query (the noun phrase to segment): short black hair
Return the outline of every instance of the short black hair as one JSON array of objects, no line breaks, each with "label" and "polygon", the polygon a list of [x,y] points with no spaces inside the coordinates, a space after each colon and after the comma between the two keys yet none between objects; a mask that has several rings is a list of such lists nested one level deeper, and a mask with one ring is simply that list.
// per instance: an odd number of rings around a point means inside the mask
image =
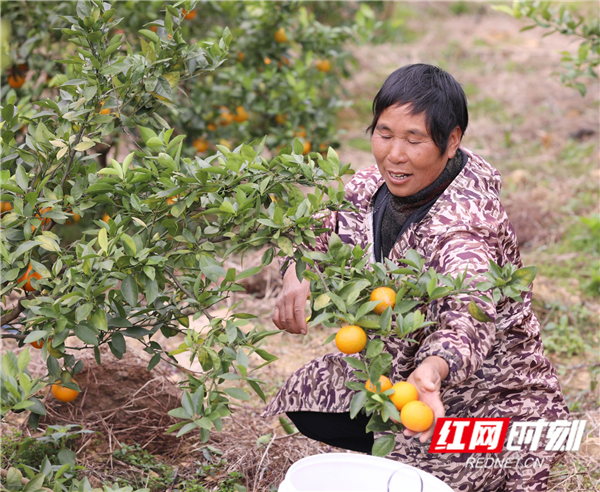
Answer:
[{"label": "short black hair", "polygon": [[446,150],[449,136],[453,129],[458,126],[464,136],[468,123],[468,115],[466,95],[460,84],[455,80],[453,76],[438,67],[426,64],[414,64],[401,67],[388,76],[383,85],[375,97],[373,103],[373,121],[366,131],[372,135],[381,114],[387,107],[409,105],[413,116],[425,112],[427,128],[435,144],[443,155]]}]

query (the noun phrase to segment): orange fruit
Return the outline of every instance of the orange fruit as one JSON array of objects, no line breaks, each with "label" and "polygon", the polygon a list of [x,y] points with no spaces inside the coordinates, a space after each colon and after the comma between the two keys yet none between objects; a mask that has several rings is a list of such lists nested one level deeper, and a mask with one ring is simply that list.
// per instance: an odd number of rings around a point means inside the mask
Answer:
[{"label": "orange fruit", "polygon": [[243,106],[237,106],[236,110],[236,114],[232,117],[236,122],[241,123],[247,120],[248,118],[248,114],[245,110]]},{"label": "orange fruit", "polygon": [[[379,377],[379,381],[381,390],[380,392],[384,392],[391,388],[392,388],[392,384],[391,380],[387,377],[383,375]],[[377,392],[376,390],[376,386],[372,384],[370,380],[367,380],[366,384],[365,385],[366,389],[371,392]]]},{"label": "orange fruit", "polygon": [[193,141],[193,147],[196,149],[197,153],[201,153],[206,151],[209,147],[208,143],[205,139],[201,138],[198,138]]},{"label": "orange fruit", "polygon": [[111,217],[106,213],[105,213],[101,220],[108,224],[109,220]]},{"label": "orange fruit", "polygon": [[215,124],[211,123],[210,122],[207,126],[207,130],[211,131],[215,131],[217,127],[216,126]]},{"label": "orange fruit", "polygon": [[285,114],[278,114],[275,116],[275,120],[279,125],[283,125],[286,123],[287,119],[287,115]]},{"label": "orange fruit", "polygon": [[66,222],[67,225],[74,225],[72,224],[77,223],[80,221],[81,217],[79,214],[75,213],[74,213],[71,218],[67,219]]},{"label": "orange fruit", "polygon": [[14,73],[8,76],[8,82],[11,88],[17,89],[21,88],[25,81],[25,76],[18,73]]},{"label": "orange fruit", "polygon": [[322,142],[319,146],[319,150],[323,152],[326,150],[327,150],[327,145],[323,143]]},{"label": "orange fruit", "polygon": [[328,60],[324,59],[322,60],[318,60],[316,63],[316,68],[320,71],[326,73],[330,71],[331,69],[331,62]]},{"label": "orange fruit", "polygon": [[266,57],[264,58],[264,62],[266,65],[270,65],[272,61],[271,60],[270,58]]},{"label": "orange fruit", "polygon": [[244,52],[239,52],[237,56],[239,62],[243,62],[245,56]]},{"label": "orange fruit", "polygon": [[297,131],[293,135],[298,137],[305,138],[306,136],[306,131],[304,127],[303,126],[299,126]]},{"label": "orange fruit", "polygon": [[154,25],[152,26],[150,26],[150,30],[156,33],[157,33],[158,29],[158,26]]},{"label": "orange fruit", "polygon": [[42,348],[44,344],[44,340],[42,339],[35,341],[30,344],[33,347],[37,349],[42,349]]},{"label": "orange fruit", "polygon": [[[41,216],[42,215],[51,210],[51,207],[47,207],[41,210],[41,214],[37,213],[35,215],[36,218],[41,218]],[[43,227],[51,222],[51,218],[43,218],[41,222],[41,226],[43,229]],[[32,234],[35,230],[37,228],[33,225],[31,225],[31,230]]]},{"label": "orange fruit", "polygon": [[40,279],[41,275],[33,270],[31,263],[30,263],[26,271],[18,280],[19,283],[25,281],[27,281],[22,287],[25,291],[30,292],[36,291],[35,289],[31,284],[31,278]]},{"label": "orange fruit", "polygon": [[416,387],[412,384],[406,381],[402,381],[393,385],[392,388],[395,391],[389,397],[391,401],[399,411],[404,407],[408,402],[418,400],[418,391]]},{"label": "orange fruit", "polygon": [[367,341],[367,336],[365,332],[361,327],[354,325],[348,325],[341,328],[336,334],[335,341],[337,348],[342,352],[346,354],[352,354],[360,352],[365,348]]},{"label": "orange fruit", "polygon": [[195,9],[190,11],[191,12],[187,12],[186,9],[182,9],[182,14],[184,15],[184,19],[189,20],[193,20],[197,15],[197,13]]},{"label": "orange fruit", "polygon": [[174,197],[169,197],[167,200],[167,204],[170,205],[174,204],[178,199],[179,199],[180,195],[178,195]]},{"label": "orange fruit", "polygon": [[417,400],[406,403],[401,411],[401,423],[408,429],[414,432],[423,432],[430,428],[434,420],[434,414],[430,407],[422,401]]},{"label": "orange fruit", "polygon": [[[54,397],[60,401],[65,402],[70,402],[74,400],[79,394],[79,392],[62,386],[61,381],[52,385],[52,393]],[[77,383],[73,378],[70,382]]]},{"label": "orange fruit", "polygon": [[7,212],[10,212],[13,208],[12,204],[9,202],[0,202],[0,213],[3,214]]},{"label": "orange fruit", "polygon": [[[105,109],[101,109],[99,113],[99,114],[104,115],[110,114],[111,110],[112,109],[107,108]],[[105,102],[104,100],[101,104],[102,108],[104,106]]]},{"label": "orange fruit", "polygon": [[308,153],[311,151],[312,147],[312,146],[311,142],[307,141],[306,140],[303,144],[303,155],[309,154]]},{"label": "orange fruit", "polygon": [[282,27],[281,27],[275,32],[274,37],[275,41],[279,43],[284,43],[288,41],[288,39],[284,28]]},{"label": "orange fruit", "polygon": [[234,116],[226,107],[222,107],[223,112],[221,113],[220,118],[220,122],[219,120],[220,125],[224,126],[228,126],[234,120]]},{"label": "orange fruit", "polygon": [[392,309],[395,305],[396,297],[396,292],[392,289],[388,287],[380,287],[375,289],[374,289],[370,296],[370,301],[382,301],[374,308],[374,312],[380,316],[387,308],[389,305]]}]

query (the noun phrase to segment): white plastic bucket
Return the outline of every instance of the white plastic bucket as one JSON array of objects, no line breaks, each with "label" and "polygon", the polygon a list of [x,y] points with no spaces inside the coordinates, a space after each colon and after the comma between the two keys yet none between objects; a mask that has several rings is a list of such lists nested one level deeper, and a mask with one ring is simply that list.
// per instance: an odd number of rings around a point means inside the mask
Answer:
[{"label": "white plastic bucket", "polygon": [[453,492],[451,488],[432,475],[417,468],[387,459],[365,455],[345,453],[329,453],[304,458],[293,464],[288,470],[285,478],[278,488],[278,492]]}]

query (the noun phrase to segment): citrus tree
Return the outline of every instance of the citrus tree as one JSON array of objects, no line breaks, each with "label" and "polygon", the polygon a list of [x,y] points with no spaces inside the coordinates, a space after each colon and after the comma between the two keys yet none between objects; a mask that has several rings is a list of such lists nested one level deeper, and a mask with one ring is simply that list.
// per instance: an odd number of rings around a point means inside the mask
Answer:
[{"label": "citrus tree", "polygon": [[[194,422],[205,441],[211,428],[221,429],[223,417],[229,414],[230,398],[248,399],[245,389],[222,386],[225,381],[244,380],[262,396],[260,381],[248,372],[249,357],[253,352],[268,362],[275,358],[260,348],[260,341],[271,333],[244,328],[254,316],[232,307],[225,316],[211,316],[211,309],[242,289],[241,280],[258,273],[279,254],[291,254],[295,244],[310,245],[321,231],[317,217],[320,211],[337,208],[345,202],[341,176],[351,171],[340,164],[335,153],[306,153],[302,142],[296,139],[275,157],[264,158],[264,141],[232,148],[218,146],[211,157],[188,156],[186,136],[159,115],[192,78],[216,73],[225,62],[232,36],[226,27],[218,40],[188,42],[181,27],[193,5],[188,2],[162,5],[162,30],[139,29],[139,51],[115,31],[121,20],[110,2],[81,0],[69,11],[49,17],[67,45],[56,74],[34,99],[25,89],[36,82],[3,89],[0,180],[2,207],[0,253],[3,336],[11,337],[28,346],[17,356],[8,350],[2,360],[1,412],[29,410],[29,423],[35,427],[45,410],[38,393],[45,386],[53,383],[53,393],[65,401],[81,390],[75,376],[84,367],[75,354],[90,349],[101,364],[100,346],[107,345],[118,359],[126,353],[129,339],[137,339],[151,356],[149,370],[162,360],[174,361],[152,337],[159,331],[165,336],[185,335],[179,350],[200,361],[204,372],[192,379]],[[266,249],[260,266],[243,270],[225,267],[227,258],[258,246]],[[113,143],[116,133],[132,150],[101,165],[96,149]],[[38,350],[46,362],[47,374],[34,378],[27,370],[31,350]],[[206,320],[202,331],[188,329],[190,318]],[[314,187],[314,191],[305,197],[298,185]],[[190,409],[186,392],[181,408]]]},{"label": "citrus tree", "polygon": [[342,328],[329,336],[325,343],[335,340],[338,350],[350,355],[344,359],[353,369],[357,381],[350,381],[345,384],[355,392],[350,405],[350,414],[353,419],[360,411],[371,417],[365,429],[369,432],[394,431],[375,440],[372,451],[373,455],[384,456],[393,451],[395,443],[394,434],[406,427],[417,432],[427,430],[433,422],[433,412],[424,404],[406,418],[404,408],[408,402],[418,400],[416,389],[406,382],[391,382],[385,375],[390,373],[392,356],[384,350],[383,338],[391,336],[411,340],[411,334],[436,323],[426,319],[426,307],[430,302],[449,296],[456,296],[469,302],[469,312],[474,319],[485,322],[491,320],[477,302],[497,302],[504,296],[521,302],[523,293],[528,292],[538,270],[533,266],[519,268],[510,264],[501,267],[491,260],[483,282],[472,284],[467,277],[467,272],[457,276],[441,275],[431,268],[425,269],[426,262],[415,250],[409,250],[398,263],[387,260],[369,266],[370,258],[359,245],[353,247],[343,243],[335,233],[331,233],[326,251],[310,251],[303,245],[297,245],[295,260],[302,277],[310,281],[311,301],[311,315],[310,326],[320,325]]},{"label": "citrus tree", "polygon": [[588,12],[585,12],[586,6],[574,2],[570,5],[563,2],[552,2],[545,0],[528,0],[524,1],[514,1],[512,7],[505,5],[497,5],[492,8],[508,14],[518,19],[527,19],[534,22],[521,29],[527,30],[539,27],[546,31],[544,36],[557,33],[579,40],[579,46],[575,55],[567,51],[562,52],[562,60],[563,70],[560,74],[560,79],[564,85],[577,89],[583,97],[587,93],[586,80],[598,78],[597,68],[600,64],[600,20],[597,9],[591,4]]}]

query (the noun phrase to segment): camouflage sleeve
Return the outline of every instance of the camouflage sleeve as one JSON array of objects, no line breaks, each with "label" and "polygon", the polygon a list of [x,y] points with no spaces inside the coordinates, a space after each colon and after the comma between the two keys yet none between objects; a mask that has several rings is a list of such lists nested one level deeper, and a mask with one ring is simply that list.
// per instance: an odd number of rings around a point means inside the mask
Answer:
[{"label": "camouflage sleeve", "polygon": [[[432,302],[427,309],[427,319],[437,322],[431,334],[424,339],[415,357],[416,366],[428,356],[436,355],[445,359],[448,364],[450,371],[443,384],[453,386],[459,384],[471,376],[481,367],[484,360],[491,350],[495,337],[495,326],[496,308],[493,302],[476,302],[493,322],[480,322],[471,317],[468,308],[470,299],[468,295],[443,298]],[[465,284],[473,285],[486,279],[481,274],[489,269],[489,260],[499,261],[494,253],[497,240],[494,230],[487,227],[483,229],[461,229],[455,226],[442,239],[431,260],[430,265],[441,274],[455,276],[467,272]]]}]

